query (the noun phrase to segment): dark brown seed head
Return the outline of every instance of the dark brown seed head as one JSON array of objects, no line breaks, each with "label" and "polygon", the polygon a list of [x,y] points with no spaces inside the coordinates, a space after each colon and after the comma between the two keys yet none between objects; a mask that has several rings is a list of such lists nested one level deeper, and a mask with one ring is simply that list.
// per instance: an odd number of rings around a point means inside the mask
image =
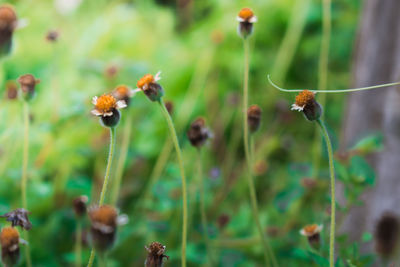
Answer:
[{"label": "dark brown seed head", "polygon": [[116,234],[117,224],[117,219],[118,215],[116,210],[114,207],[107,205],[97,207],[93,207],[89,210],[88,214],[91,221],[91,231],[94,247],[101,252],[103,252],[111,248],[114,243]]},{"label": "dark brown seed head", "polygon": [[192,145],[198,148],[199,148],[204,145],[210,136],[210,132],[206,126],[205,119],[201,117],[200,117],[193,121],[187,133],[188,138]]},{"label": "dark brown seed head", "polygon": [[53,30],[49,31],[46,35],[46,40],[50,42],[56,42],[58,40],[59,36],[59,32],[55,30]]},{"label": "dark brown seed head", "polygon": [[35,78],[32,74],[27,74],[20,76],[17,81],[20,83],[20,84],[23,95],[26,100],[30,100],[34,96],[35,92],[35,88],[36,84],[40,83],[40,80]]},{"label": "dark brown seed head", "polygon": [[399,218],[395,214],[389,213],[385,213],[377,222],[375,231],[374,235],[375,239],[375,247],[378,254],[385,258],[389,258],[393,257],[398,247],[400,230]]},{"label": "dark brown seed head", "polygon": [[165,104],[165,106],[168,112],[172,117],[172,114],[173,116],[174,106],[172,101],[166,101]]},{"label": "dark brown seed head", "polygon": [[86,213],[87,211],[87,207],[88,197],[86,196],[79,196],[73,200],[73,206],[76,217],[79,218],[83,217]]},{"label": "dark brown seed head", "polygon": [[0,216],[7,219],[5,220],[11,222],[13,227],[15,226],[19,226],[23,229],[28,230],[30,230],[32,226],[31,222],[29,220],[28,216],[30,213],[30,212],[22,208],[19,208],[13,211],[12,211]]},{"label": "dark brown seed head", "polygon": [[166,255],[164,255],[165,249],[166,251],[166,246],[165,246],[158,242],[152,242],[149,246],[145,246],[146,251],[147,249],[148,254],[145,263],[145,267],[162,267],[163,265],[163,259],[166,258],[170,258]]},{"label": "dark brown seed head", "polygon": [[0,241],[2,249],[2,261],[5,266],[12,266],[17,264],[18,263],[20,254],[19,249],[19,241],[20,243],[19,235],[18,231],[15,228],[11,227],[4,227],[1,232],[0,237]]},{"label": "dark brown seed head", "polygon": [[258,130],[261,123],[261,119],[262,111],[258,105],[253,105],[249,107],[247,111],[247,118],[250,132],[253,133],[257,131]]}]

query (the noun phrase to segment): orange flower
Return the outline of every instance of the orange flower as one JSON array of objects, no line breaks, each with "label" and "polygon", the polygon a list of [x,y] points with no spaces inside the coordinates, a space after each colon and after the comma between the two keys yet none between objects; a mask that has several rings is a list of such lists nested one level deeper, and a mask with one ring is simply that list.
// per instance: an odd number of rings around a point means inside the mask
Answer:
[{"label": "orange flower", "polygon": [[161,79],[160,75],[161,73],[162,72],[158,72],[154,77],[152,74],[147,74],[142,77],[137,83],[137,87],[143,91],[146,91],[151,83],[154,83]]},{"label": "orange flower", "polygon": [[144,75],[137,83],[138,88],[135,89],[134,92],[141,91],[143,91],[146,96],[152,101],[160,101],[161,97],[164,95],[164,91],[162,87],[159,83],[156,82],[161,79],[159,71],[155,76],[148,74]]},{"label": "orange flower", "polygon": [[295,99],[295,103],[292,106],[292,110],[294,110],[303,111],[304,107],[311,104],[314,100],[315,102],[315,93],[308,90],[304,90],[298,94]]},{"label": "orange flower", "polygon": [[249,8],[245,8],[241,9],[237,17],[237,20],[240,22],[254,23],[257,22],[257,17],[255,16],[254,15],[253,11]]},{"label": "orange flower", "polygon": [[98,97],[97,96],[93,97],[92,102],[95,106],[95,108],[90,112],[96,116],[101,116],[103,117],[112,116],[115,111],[115,110],[127,107],[125,101],[121,100],[117,101],[115,97],[110,94],[103,94],[102,96]]},{"label": "orange flower", "polygon": [[322,225],[312,224],[311,225],[307,225],[300,230],[300,234],[308,237],[313,236],[320,233],[322,231],[323,227]]}]

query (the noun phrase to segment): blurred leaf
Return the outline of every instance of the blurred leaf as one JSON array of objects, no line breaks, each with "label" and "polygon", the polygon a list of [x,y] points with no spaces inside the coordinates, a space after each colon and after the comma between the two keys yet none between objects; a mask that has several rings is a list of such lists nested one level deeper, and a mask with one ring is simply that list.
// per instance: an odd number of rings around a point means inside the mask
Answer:
[{"label": "blurred leaf", "polygon": [[364,138],[359,141],[356,145],[351,148],[351,150],[356,150],[362,153],[362,154],[366,154],[378,151],[382,149],[383,147],[383,135],[381,134],[374,134],[376,135],[371,135]]},{"label": "blurred leaf", "polygon": [[365,183],[369,185],[373,185],[375,181],[375,175],[374,171],[366,161],[366,160],[362,158],[359,156],[355,156],[351,158],[350,169],[350,173],[355,181],[359,183]]}]

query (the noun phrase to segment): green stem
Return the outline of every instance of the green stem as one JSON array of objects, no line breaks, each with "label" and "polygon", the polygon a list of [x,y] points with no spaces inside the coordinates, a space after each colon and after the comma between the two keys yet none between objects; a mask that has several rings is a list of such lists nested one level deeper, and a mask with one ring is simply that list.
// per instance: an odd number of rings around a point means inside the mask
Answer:
[{"label": "green stem", "polygon": [[[115,142],[116,128],[111,126],[110,131],[110,144],[105,175],[101,193],[99,203],[98,205],[101,206],[103,205],[105,199],[105,195],[107,191],[107,187],[109,180],[110,176],[113,157],[114,153],[115,145],[116,140]],[[93,247],[92,249],[88,264],[87,266],[90,267],[93,265],[94,258],[95,256],[95,250]]]},{"label": "green stem", "polygon": [[76,235],[75,256],[75,267],[79,267],[81,266],[82,248],[82,242],[81,244],[82,238],[82,224],[81,219],[78,218],[77,226]]},{"label": "green stem", "polygon": [[330,263],[330,267],[334,267],[334,253],[335,231],[335,175],[333,159],[333,154],[332,145],[326,127],[323,122],[319,119],[317,122],[323,134],[325,140],[328,153],[329,161],[330,180],[331,184],[331,216],[330,239],[330,246],[329,255]]},{"label": "green stem", "polygon": [[126,118],[127,120],[124,126],[124,130],[122,140],[120,155],[117,164],[117,166],[115,174],[115,181],[113,185],[111,197],[111,203],[112,205],[116,205],[118,198],[122,180],[124,169],[125,164],[127,157],[131,132],[132,126],[132,120],[131,116],[127,116]]},{"label": "green stem", "polygon": [[[244,39],[244,74],[243,107],[243,122],[244,140],[244,144],[245,154],[248,170],[247,176],[250,196],[252,210],[254,218],[256,222],[257,228],[261,237],[262,241],[264,247],[263,252],[265,260],[267,266],[270,266],[270,263],[268,254],[273,255],[272,250],[270,247],[265,234],[262,226],[260,220],[256,195],[255,187],[252,174],[252,165],[250,152],[248,122],[247,118],[248,100],[249,66],[249,43],[247,39]],[[276,265],[276,261],[272,264]]]},{"label": "green stem", "polygon": [[[27,174],[29,158],[29,127],[30,123],[29,118],[29,105],[27,101],[24,101],[24,109],[23,113],[24,117],[24,127],[23,156],[22,171],[21,188],[22,202],[23,208],[27,210],[28,209],[27,200],[27,182],[28,176]],[[30,247],[28,244],[25,248],[26,266],[31,267],[32,263],[30,253]],[[26,232],[24,238],[25,238],[28,243],[29,241],[29,236],[28,232]]]},{"label": "green stem", "polygon": [[202,226],[206,247],[207,253],[209,260],[209,266],[213,266],[213,258],[211,254],[212,252],[210,244],[210,241],[208,233],[208,223],[205,204],[205,190],[203,173],[202,154],[200,149],[198,149],[198,161],[197,159],[198,169],[199,188],[200,194],[200,207]]},{"label": "green stem", "polygon": [[187,231],[187,194],[186,181],[182,156],[180,147],[174,126],[173,122],[161,98],[159,102],[163,114],[167,122],[170,132],[175,148],[179,164],[181,177],[182,181],[182,187],[183,209],[183,215],[182,238],[182,245],[181,254],[182,262],[181,266],[186,267],[186,253]]},{"label": "green stem", "polygon": [[[365,87],[347,89],[331,90],[323,90],[307,89],[308,90],[317,93],[344,93],[362,91],[366,90],[370,90],[379,88],[395,86],[396,85],[400,85],[400,82],[395,82],[393,83],[389,83],[371,86]],[[278,90],[284,92],[294,93],[297,92],[301,92],[306,89],[287,89],[277,86],[271,79],[269,74],[267,77],[270,84]]]}]

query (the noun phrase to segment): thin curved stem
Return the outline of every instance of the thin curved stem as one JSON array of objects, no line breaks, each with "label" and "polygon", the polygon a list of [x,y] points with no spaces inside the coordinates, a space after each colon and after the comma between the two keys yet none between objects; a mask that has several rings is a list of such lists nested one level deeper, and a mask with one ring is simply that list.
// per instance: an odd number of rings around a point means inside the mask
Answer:
[{"label": "thin curved stem", "polygon": [[322,121],[321,120],[317,120],[318,125],[319,125],[325,139],[328,153],[329,163],[330,178],[331,186],[331,216],[330,239],[330,248],[329,253],[330,267],[334,267],[334,253],[335,231],[335,196],[335,175],[333,159],[333,151],[331,142],[326,127]]},{"label": "thin curved stem", "polygon": [[212,252],[210,244],[210,241],[208,233],[208,223],[206,210],[205,203],[205,190],[203,173],[202,154],[200,149],[198,149],[198,160],[197,158],[198,170],[199,187],[200,195],[200,207],[202,226],[206,247],[207,253],[209,260],[209,266],[213,266],[213,258],[211,254]]},{"label": "thin curved stem", "polygon": [[76,236],[75,255],[75,267],[79,267],[81,266],[82,248],[82,224],[81,219],[78,219],[77,225]]},{"label": "thin curved stem", "polygon": [[[23,157],[22,168],[21,191],[21,195],[23,208],[27,210],[28,209],[27,198],[27,186],[28,174],[27,176],[29,157],[29,128],[30,124],[29,117],[29,103],[26,101],[24,101],[24,108],[23,112],[24,120],[24,126]],[[30,253],[30,247],[28,244],[25,248],[26,266],[31,267],[32,263]],[[29,235],[27,231],[24,236],[27,242],[29,242]]]},{"label": "thin curved stem", "polygon": [[[114,153],[115,145],[116,140],[115,142],[116,128],[111,126],[110,131],[110,141],[109,154],[108,154],[106,170],[99,202],[99,206],[103,205],[105,199],[105,195],[107,191],[107,187],[109,180],[110,176],[113,157]],[[90,267],[94,264],[93,263],[95,255],[95,250],[93,247],[92,249],[88,264],[87,266]]]},{"label": "thin curved stem", "polygon": [[111,204],[114,205],[117,203],[120,189],[124,170],[124,168],[127,157],[131,132],[132,126],[132,120],[131,116],[127,116],[126,118],[127,120],[124,126],[124,128],[121,146],[120,155],[118,159],[117,165],[115,173],[115,182],[114,180],[111,196]]},{"label": "thin curved stem", "polygon": [[167,122],[170,132],[175,148],[179,164],[181,177],[182,181],[182,187],[183,209],[183,217],[182,236],[181,263],[181,267],[186,267],[186,253],[187,231],[187,190],[185,174],[183,161],[180,147],[173,122],[164,104],[162,99],[158,102],[160,106],[163,114]]},{"label": "thin curved stem", "polygon": [[[370,90],[380,88],[393,86],[398,85],[400,85],[400,82],[392,82],[394,83],[389,83],[371,86],[365,87],[347,89],[331,90],[323,90],[307,89],[308,90],[317,93],[344,93],[362,91],[366,90]],[[306,89],[287,89],[282,88],[277,85],[271,80],[270,75],[267,76],[267,77],[270,84],[278,90],[283,92],[287,92],[291,93],[300,92]]]}]

